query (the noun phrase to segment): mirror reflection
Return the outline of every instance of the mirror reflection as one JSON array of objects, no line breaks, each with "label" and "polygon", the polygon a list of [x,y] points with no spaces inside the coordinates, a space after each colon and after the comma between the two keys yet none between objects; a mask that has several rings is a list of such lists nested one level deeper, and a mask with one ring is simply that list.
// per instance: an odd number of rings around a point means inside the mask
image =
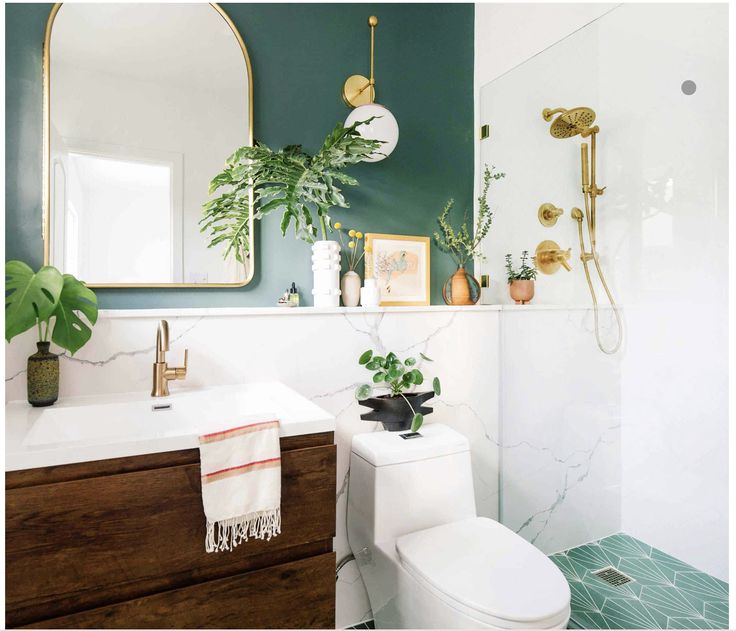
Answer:
[{"label": "mirror reflection", "polygon": [[252,276],[252,217],[249,243],[240,263],[233,257],[223,258],[224,247],[208,248],[199,224],[211,177],[222,169],[224,159],[240,146],[252,144],[251,83],[246,49],[227,17],[215,4],[62,4],[51,26],[46,72],[49,83],[47,228],[46,261],[92,285],[246,284]]}]

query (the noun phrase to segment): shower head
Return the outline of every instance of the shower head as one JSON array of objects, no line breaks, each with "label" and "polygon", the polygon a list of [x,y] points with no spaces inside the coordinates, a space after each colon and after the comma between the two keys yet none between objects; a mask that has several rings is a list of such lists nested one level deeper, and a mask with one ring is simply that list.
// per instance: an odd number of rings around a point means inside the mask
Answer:
[{"label": "shower head", "polygon": [[597,126],[590,127],[595,120],[596,114],[592,109],[585,107],[578,107],[569,110],[562,108],[553,109],[545,108],[543,111],[543,117],[545,121],[549,122],[552,118],[554,114],[560,114],[552,123],[550,129],[550,133],[553,137],[562,139],[566,138],[570,138],[580,134],[585,137],[600,130]]}]

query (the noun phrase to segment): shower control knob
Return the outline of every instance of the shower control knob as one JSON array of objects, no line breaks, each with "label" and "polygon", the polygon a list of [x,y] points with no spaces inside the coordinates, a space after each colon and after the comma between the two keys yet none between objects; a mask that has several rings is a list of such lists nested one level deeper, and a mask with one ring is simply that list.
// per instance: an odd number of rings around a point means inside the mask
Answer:
[{"label": "shower control knob", "polygon": [[564,212],[562,208],[557,208],[551,203],[543,203],[538,210],[538,217],[541,224],[546,227],[550,227],[555,225],[558,219]]},{"label": "shower control knob", "polygon": [[548,275],[556,273],[560,267],[564,267],[567,271],[571,271],[571,267],[568,262],[571,256],[571,249],[563,250],[555,241],[545,240],[537,246],[535,254],[535,260],[537,269],[543,273]]}]

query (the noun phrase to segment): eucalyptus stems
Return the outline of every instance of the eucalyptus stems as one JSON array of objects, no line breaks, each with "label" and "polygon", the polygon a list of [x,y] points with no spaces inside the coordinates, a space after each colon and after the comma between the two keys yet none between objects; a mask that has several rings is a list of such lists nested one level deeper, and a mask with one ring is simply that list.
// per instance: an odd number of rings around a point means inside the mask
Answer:
[{"label": "eucalyptus stems", "polygon": [[468,260],[472,258],[485,259],[479,247],[487,235],[492,223],[493,215],[490,209],[487,198],[491,182],[505,177],[505,173],[495,172],[495,166],[490,169],[486,165],[484,172],[482,193],[478,198],[478,214],[472,235],[468,226],[467,219],[469,213],[465,212],[462,225],[458,230],[453,229],[448,217],[454,205],[454,199],[449,199],[438,219],[442,234],[435,232],[434,237],[437,246],[442,250],[450,254],[459,267],[464,267]]}]

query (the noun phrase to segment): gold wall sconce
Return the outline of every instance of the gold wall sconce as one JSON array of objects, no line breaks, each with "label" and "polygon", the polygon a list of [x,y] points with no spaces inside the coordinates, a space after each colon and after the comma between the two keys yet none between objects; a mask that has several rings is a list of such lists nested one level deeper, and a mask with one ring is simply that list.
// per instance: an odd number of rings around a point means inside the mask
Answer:
[{"label": "gold wall sconce", "polygon": [[557,208],[551,203],[543,203],[538,210],[538,217],[541,224],[546,227],[550,227],[556,224],[558,219],[564,212],[562,208]]},{"label": "gold wall sconce", "polygon": [[371,15],[368,19],[368,25],[370,29],[370,76],[366,77],[360,74],[351,75],[344,83],[342,91],[342,97],[346,105],[354,109],[347,118],[345,122],[346,127],[358,122],[374,118],[369,124],[362,125],[357,129],[364,138],[381,141],[383,144],[380,149],[369,156],[363,161],[376,162],[384,159],[392,153],[398,143],[399,133],[398,123],[393,115],[386,107],[375,102],[374,52],[375,48],[375,30],[378,24],[378,18]]},{"label": "gold wall sconce", "polygon": [[544,240],[536,247],[535,258],[536,266],[539,271],[545,274],[550,275],[556,273],[560,267],[564,267],[568,272],[572,270],[568,262],[571,256],[571,247],[566,250],[562,250],[556,242],[549,240]]}]

